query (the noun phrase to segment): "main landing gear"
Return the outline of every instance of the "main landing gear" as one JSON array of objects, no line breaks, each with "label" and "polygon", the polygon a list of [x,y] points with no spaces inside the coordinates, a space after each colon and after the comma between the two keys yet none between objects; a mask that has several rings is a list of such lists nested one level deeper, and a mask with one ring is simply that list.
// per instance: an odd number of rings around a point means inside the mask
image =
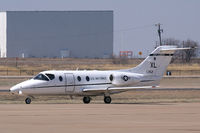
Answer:
[{"label": "main landing gear", "polygon": [[29,97],[25,99],[25,103],[28,104],[32,103],[31,102],[31,97],[30,99]]},{"label": "main landing gear", "polygon": [[112,100],[110,96],[106,96],[104,97],[104,101],[106,104],[110,104]]},{"label": "main landing gear", "polygon": [[104,97],[104,101],[106,104],[110,104],[112,100],[110,96],[106,96]]},{"label": "main landing gear", "polygon": [[[104,103],[109,104],[110,104],[112,100],[110,96],[104,96]],[[88,96],[84,96],[86,97],[83,97],[83,101],[85,104],[89,104],[91,100],[92,99]]]},{"label": "main landing gear", "polygon": [[86,104],[90,103],[91,99],[88,95],[87,97],[83,97],[83,102]]}]

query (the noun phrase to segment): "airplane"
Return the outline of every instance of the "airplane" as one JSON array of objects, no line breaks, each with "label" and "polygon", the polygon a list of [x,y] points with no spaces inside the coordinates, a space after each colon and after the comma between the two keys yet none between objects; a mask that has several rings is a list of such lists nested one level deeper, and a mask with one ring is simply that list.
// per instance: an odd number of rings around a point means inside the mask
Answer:
[{"label": "airplane", "polygon": [[30,104],[35,95],[60,95],[79,96],[83,97],[83,103],[87,104],[91,102],[91,97],[96,96],[104,96],[104,101],[106,104],[110,104],[112,100],[110,95],[114,94],[133,90],[138,89],[146,89],[153,88],[158,86],[166,70],[167,66],[168,66],[175,51],[178,50],[191,49],[189,48],[178,48],[175,46],[158,46],[148,57],[137,66],[133,68],[120,70],[111,70],[105,71],[89,70],[91,71],[83,70],[70,71],[66,70],[53,70],[40,72],[38,75],[28,80],[11,87],[9,91],[14,94],[24,95],[26,96],[25,103]]}]

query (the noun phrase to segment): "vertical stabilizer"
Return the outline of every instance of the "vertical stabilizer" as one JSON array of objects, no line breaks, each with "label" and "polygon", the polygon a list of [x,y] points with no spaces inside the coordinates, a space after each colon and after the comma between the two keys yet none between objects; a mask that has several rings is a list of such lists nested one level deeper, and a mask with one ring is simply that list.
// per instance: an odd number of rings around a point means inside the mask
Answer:
[{"label": "vertical stabilizer", "polygon": [[162,77],[166,69],[169,64],[174,53],[178,48],[175,47],[177,46],[159,46],[141,63],[137,66],[135,68],[129,69],[130,72],[142,74],[147,75],[152,75],[158,77]]}]

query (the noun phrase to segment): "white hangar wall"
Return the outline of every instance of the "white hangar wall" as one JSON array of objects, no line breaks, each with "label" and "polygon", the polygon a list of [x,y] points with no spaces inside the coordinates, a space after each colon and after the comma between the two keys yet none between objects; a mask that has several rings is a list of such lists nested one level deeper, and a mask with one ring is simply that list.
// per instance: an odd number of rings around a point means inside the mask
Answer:
[{"label": "white hangar wall", "polygon": [[7,26],[7,18],[6,20],[7,16],[6,18],[6,12],[0,12],[0,57],[6,57],[7,53],[6,52],[6,44],[7,38],[6,40],[7,36],[6,38],[7,32],[6,33]]},{"label": "white hangar wall", "polygon": [[0,20],[0,27],[3,26],[4,28],[0,31],[0,35],[3,34],[3,42],[1,39],[2,44],[0,44],[1,52],[1,57],[61,57],[63,52],[64,54],[70,57],[85,58],[101,58],[111,56],[113,52],[113,11],[9,11],[5,12],[1,12],[0,17],[3,17],[2,23]]}]

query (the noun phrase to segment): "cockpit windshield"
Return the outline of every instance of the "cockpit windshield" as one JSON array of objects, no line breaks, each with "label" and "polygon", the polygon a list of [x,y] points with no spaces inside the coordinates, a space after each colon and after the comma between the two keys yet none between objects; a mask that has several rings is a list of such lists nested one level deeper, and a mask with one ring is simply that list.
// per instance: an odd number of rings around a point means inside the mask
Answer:
[{"label": "cockpit windshield", "polygon": [[42,80],[49,81],[49,80],[46,76],[42,74],[38,74],[37,76],[32,79],[38,80]]},{"label": "cockpit windshield", "polygon": [[49,74],[45,73],[46,76],[51,80],[52,80],[56,77],[55,76],[54,74]]}]

